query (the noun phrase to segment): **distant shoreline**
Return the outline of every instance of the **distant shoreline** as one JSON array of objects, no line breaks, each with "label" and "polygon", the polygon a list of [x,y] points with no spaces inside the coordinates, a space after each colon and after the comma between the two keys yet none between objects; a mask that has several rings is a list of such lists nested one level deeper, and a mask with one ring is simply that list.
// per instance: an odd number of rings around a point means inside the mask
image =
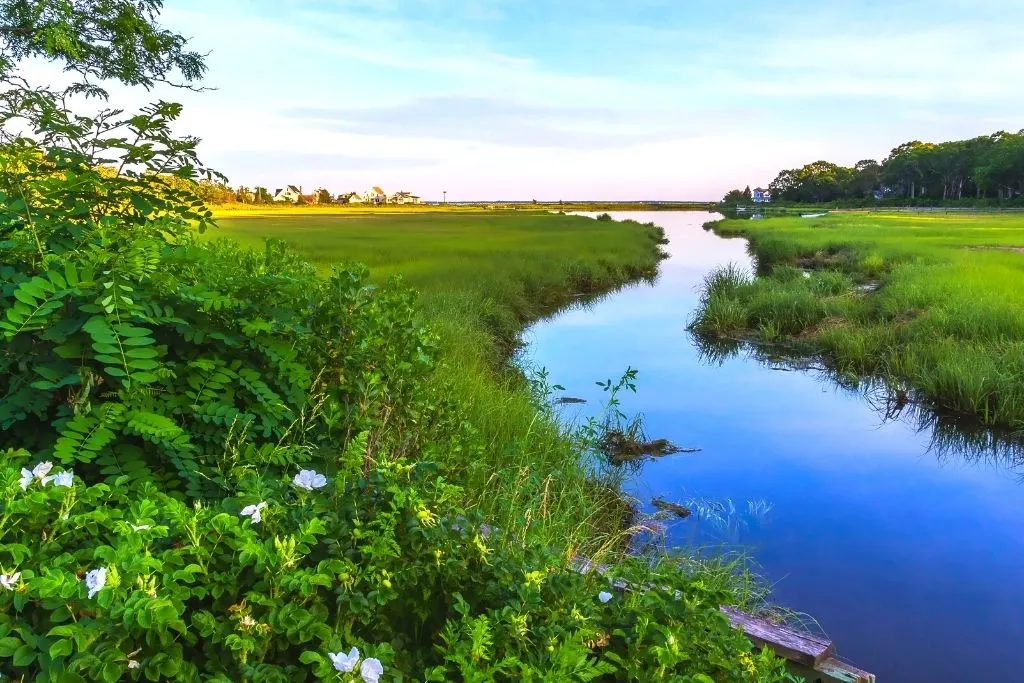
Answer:
[{"label": "distant shoreline", "polygon": [[301,215],[310,213],[348,215],[430,212],[483,212],[506,211],[682,211],[686,210],[701,211],[715,207],[714,202],[683,202],[653,201],[617,202],[598,201],[590,202],[507,202],[458,202],[423,204],[383,204],[379,205],[357,204],[298,205],[292,204],[247,204],[237,203],[208,205],[216,217],[238,217],[268,215]]}]

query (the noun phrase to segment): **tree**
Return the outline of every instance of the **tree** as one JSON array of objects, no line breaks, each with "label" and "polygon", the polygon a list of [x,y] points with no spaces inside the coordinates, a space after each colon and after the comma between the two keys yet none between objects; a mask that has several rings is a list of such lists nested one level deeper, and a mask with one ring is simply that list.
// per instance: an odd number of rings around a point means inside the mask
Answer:
[{"label": "tree", "polygon": [[324,188],[319,188],[316,193],[317,199],[319,204],[329,204],[333,203],[333,199],[331,194]]},{"label": "tree", "polygon": [[799,168],[782,171],[769,186],[773,198],[794,202],[807,203],[834,201],[849,194],[850,181],[855,177],[854,169],[844,167],[825,161],[818,161]]},{"label": "tree", "polygon": [[38,57],[61,64],[65,70],[79,74],[84,78],[75,88],[79,91],[103,92],[91,82],[108,79],[149,88],[159,82],[166,82],[177,72],[187,84],[200,80],[207,68],[202,55],[187,49],[187,39],[161,27],[157,20],[164,0],[66,0],[41,2],[37,0],[0,0],[0,34],[3,44],[0,54],[0,74],[7,75],[18,61],[30,57]]},{"label": "tree", "polygon": [[854,167],[854,172],[849,182],[848,189],[848,196],[855,198],[870,198],[881,186],[882,166],[874,159],[860,160]]},{"label": "tree", "polygon": [[912,200],[918,197],[930,168],[928,153],[933,146],[919,141],[912,141],[903,144],[892,150],[889,156],[883,163],[886,180],[899,188],[901,193]]},{"label": "tree", "polygon": [[267,188],[261,186],[257,186],[254,191],[254,203],[259,204],[267,204],[272,203],[273,199]]},{"label": "tree", "polygon": [[731,190],[725,195],[722,201],[723,204],[734,205],[746,203],[750,201],[750,191],[748,186],[746,191],[737,189]]},{"label": "tree", "polygon": [[236,201],[237,193],[229,187],[220,179],[215,179],[211,177],[202,179],[196,188],[196,193],[205,203],[217,205],[230,203]]}]

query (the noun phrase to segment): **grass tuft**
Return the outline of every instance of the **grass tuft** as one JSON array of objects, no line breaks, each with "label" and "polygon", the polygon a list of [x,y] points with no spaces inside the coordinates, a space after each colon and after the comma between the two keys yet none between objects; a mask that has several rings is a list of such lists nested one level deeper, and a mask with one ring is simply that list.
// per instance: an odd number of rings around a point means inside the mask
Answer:
[{"label": "grass tuft", "polygon": [[728,338],[757,338],[765,342],[796,341],[809,344],[841,374],[884,379],[891,387],[911,386],[918,399],[940,411],[971,418],[982,425],[1024,429],[1024,252],[1024,215],[851,215],[838,213],[812,223],[789,217],[758,221],[723,220],[712,227],[721,234],[748,236],[762,276],[750,281],[738,278],[732,265],[707,277],[700,306],[690,326],[697,333]]}]

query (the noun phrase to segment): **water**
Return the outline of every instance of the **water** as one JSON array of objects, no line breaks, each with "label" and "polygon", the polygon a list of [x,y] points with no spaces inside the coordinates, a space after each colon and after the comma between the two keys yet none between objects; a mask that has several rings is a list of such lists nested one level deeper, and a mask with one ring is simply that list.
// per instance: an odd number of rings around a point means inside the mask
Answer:
[{"label": "water", "polygon": [[[809,613],[835,642],[839,654],[885,681],[919,683],[1023,680],[1018,652],[1024,642],[1024,496],[1020,473],[1000,458],[977,458],[974,452],[932,449],[932,433],[907,420],[886,421],[865,397],[842,389],[813,372],[775,370],[749,357],[730,358],[719,366],[703,360],[685,326],[697,303],[697,287],[707,272],[730,261],[751,267],[744,240],[725,240],[701,229],[710,213],[621,213],[616,216],[664,226],[671,241],[658,283],[628,287],[587,309],[571,310],[537,324],[527,333],[527,358],[566,388],[565,395],[589,399],[581,414],[593,411],[603,394],[594,381],[616,377],[630,365],[640,370],[638,394],[623,396],[625,412],[641,411],[648,434],[703,451],[647,463],[629,486],[645,505],[655,496],[682,502],[692,498],[732,502],[736,509],[726,524],[692,518],[672,524],[667,535],[670,544],[739,544],[755,558],[780,604]],[[748,501],[767,501],[769,512],[747,510]]]}]

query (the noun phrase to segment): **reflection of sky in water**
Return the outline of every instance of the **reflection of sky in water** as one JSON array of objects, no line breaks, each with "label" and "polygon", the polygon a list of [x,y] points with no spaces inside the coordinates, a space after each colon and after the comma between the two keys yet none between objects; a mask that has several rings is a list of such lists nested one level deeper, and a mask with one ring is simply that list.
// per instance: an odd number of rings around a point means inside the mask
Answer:
[{"label": "reflection of sky in water", "polygon": [[550,381],[566,386],[566,395],[589,399],[587,406],[566,408],[567,416],[584,416],[597,408],[604,394],[593,382],[620,375],[629,365],[639,369],[638,394],[622,396],[624,411],[643,413],[648,434],[703,451],[648,463],[631,487],[645,504],[652,498],[731,500],[743,511],[749,501],[765,500],[773,506],[767,516],[729,530],[702,530],[690,520],[672,524],[668,538],[677,543],[737,542],[748,547],[775,588],[780,603],[812,613],[836,642],[839,652],[889,681],[969,681],[983,672],[986,680],[1019,680],[1017,652],[1024,635],[1024,494],[1016,474],[994,464],[972,464],[953,457],[939,461],[928,449],[928,437],[902,422],[887,423],[860,398],[821,382],[809,373],[775,371],[744,357],[729,360],[719,367],[703,364],[684,327],[697,299],[696,287],[711,268],[731,261],[749,266],[745,241],[720,239],[699,226],[710,217],[702,213],[656,213],[628,216],[657,223],[669,231],[671,259],[665,262],[656,286],[636,285],[586,309],[573,310],[535,326],[527,335],[527,361],[550,372]]}]

